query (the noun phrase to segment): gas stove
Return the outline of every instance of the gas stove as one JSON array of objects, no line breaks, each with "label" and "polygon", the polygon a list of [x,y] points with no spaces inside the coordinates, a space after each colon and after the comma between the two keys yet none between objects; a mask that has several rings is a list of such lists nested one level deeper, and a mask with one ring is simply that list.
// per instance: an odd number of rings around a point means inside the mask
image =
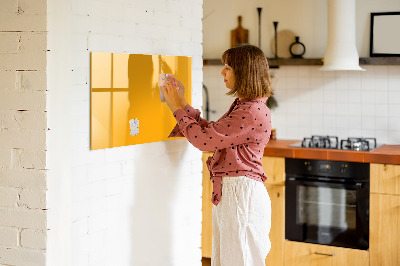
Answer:
[{"label": "gas stove", "polygon": [[382,145],[377,145],[376,138],[350,137],[346,139],[341,139],[340,142],[338,136],[324,136],[314,135],[310,137],[305,137],[302,142],[297,143],[289,145],[293,147],[312,148],[335,149],[345,150],[366,151],[370,151]]}]

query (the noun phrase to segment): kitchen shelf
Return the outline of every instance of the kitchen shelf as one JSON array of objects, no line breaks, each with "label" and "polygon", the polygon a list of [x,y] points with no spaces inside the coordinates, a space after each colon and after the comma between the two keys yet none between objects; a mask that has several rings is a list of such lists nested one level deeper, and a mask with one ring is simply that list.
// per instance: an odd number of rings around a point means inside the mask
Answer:
[{"label": "kitchen shelf", "polygon": [[[323,65],[323,58],[279,58],[277,59],[273,58],[269,58],[268,60],[270,68],[276,68],[280,66],[285,66],[292,65],[290,66],[299,65]],[[360,65],[400,65],[400,57],[369,57],[365,58],[359,58]],[[203,59],[203,66],[210,65],[222,65],[221,59]]]},{"label": "kitchen shelf", "polygon": [[360,58],[359,63],[360,61],[360,65],[400,65],[400,57],[368,57],[366,58]]},{"label": "kitchen shelf", "polygon": [[279,58],[277,59],[273,58],[269,58],[268,60],[270,67],[278,67],[282,65],[323,65],[322,58]]},{"label": "kitchen shelf", "polygon": [[[270,67],[275,68],[273,67],[278,67],[282,65],[322,65],[322,59],[320,58],[277,58],[279,59],[272,58],[268,58],[268,62]],[[204,59],[203,62],[204,65],[222,65],[222,63],[220,59]]]}]

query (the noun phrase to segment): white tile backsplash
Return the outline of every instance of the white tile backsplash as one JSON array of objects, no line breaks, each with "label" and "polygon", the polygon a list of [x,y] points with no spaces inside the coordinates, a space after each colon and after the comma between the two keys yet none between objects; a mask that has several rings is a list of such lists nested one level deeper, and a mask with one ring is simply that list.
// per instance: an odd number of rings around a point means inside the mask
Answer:
[{"label": "white tile backsplash", "polygon": [[298,86],[299,88],[310,89],[310,77],[308,76],[302,76],[298,78]]},{"label": "white tile backsplash", "polygon": [[394,91],[389,91],[388,94],[388,103],[391,104],[399,105],[400,103],[400,87],[399,90],[396,91],[392,90]]},{"label": "white tile backsplash", "polygon": [[347,105],[350,101],[349,96],[349,92],[350,91],[341,89],[337,91],[336,98],[336,102],[338,103],[342,103]]},{"label": "white tile backsplash", "polygon": [[324,104],[323,107],[323,112],[324,116],[335,115],[336,113],[336,108],[335,103],[329,103],[331,102]]},{"label": "white tile backsplash", "polygon": [[288,89],[292,89],[299,88],[298,79],[297,77],[287,77],[286,80],[286,86]]},{"label": "white tile backsplash", "polygon": [[340,116],[343,116],[347,118],[347,117],[349,110],[349,105],[345,103],[338,102],[336,105],[336,114]]},{"label": "white tile backsplash", "polygon": [[396,131],[400,131],[400,117],[393,117],[392,119],[391,117],[389,124],[388,122],[389,128],[389,130]]},{"label": "white tile backsplash", "polygon": [[388,81],[388,89],[389,91],[393,91],[400,90],[400,74],[394,74],[393,76],[389,76]]},{"label": "white tile backsplash", "polygon": [[396,144],[400,143],[400,131],[389,131],[389,138],[387,143],[398,143]]},{"label": "white tile backsplash", "polygon": [[[400,66],[384,65],[364,65],[365,71],[320,71],[318,66],[282,66],[278,69],[270,70],[273,76],[273,87],[278,104],[278,108],[272,110],[272,127],[277,129],[277,137],[283,139],[299,139],[311,135],[337,135],[340,139],[350,137],[376,137],[379,143],[394,144],[400,144]],[[207,71],[208,66],[204,66],[204,81],[208,87],[213,89],[224,85],[213,82],[215,75]],[[212,96],[210,102],[211,106],[221,105],[223,97],[227,98],[230,104],[231,99],[222,95],[217,101]],[[227,108],[221,108],[214,116],[219,118]],[[219,78],[219,71],[216,77]]]},{"label": "white tile backsplash", "polygon": [[388,94],[387,90],[381,90],[379,91],[375,90],[374,98],[375,104],[384,104],[388,102]]},{"label": "white tile backsplash", "polygon": [[378,142],[378,144],[384,143],[388,143],[389,142],[388,137],[388,131],[386,130],[375,130],[375,136]]},{"label": "white tile backsplash", "polygon": [[377,65],[375,66],[374,67],[374,75],[375,79],[376,79],[381,77],[387,79],[388,67],[387,65]]},{"label": "white tile backsplash", "polygon": [[386,104],[376,104],[375,107],[375,117],[383,117],[388,118],[388,105]]},{"label": "white tile backsplash", "polygon": [[374,87],[375,91],[387,91],[388,87],[388,80],[387,76],[379,76],[375,78],[374,83]]},{"label": "white tile backsplash", "polygon": [[391,117],[399,117],[400,115],[400,106],[399,104],[395,105],[397,104],[389,104],[388,107],[388,112],[389,112],[388,116]]},{"label": "white tile backsplash", "polygon": [[365,105],[364,103],[361,105],[362,109],[362,114],[361,112],[362,117],[372,118],[371,119],[374,117],[374,105],[372,104],[366,103]]},{"label": "white tile backsplash", "polygon": [[361,93],[362,103],[364,104],[368,104],[372,103],[373,105],[374,101],[374,91],[370,91],[365,89],[362,89]]}]

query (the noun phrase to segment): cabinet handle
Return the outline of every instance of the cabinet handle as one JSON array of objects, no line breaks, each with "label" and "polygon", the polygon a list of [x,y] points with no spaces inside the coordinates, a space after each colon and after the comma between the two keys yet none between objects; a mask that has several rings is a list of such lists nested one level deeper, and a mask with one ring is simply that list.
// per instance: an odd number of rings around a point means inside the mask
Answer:
[{"label": "cabinet handle", "polygon": [[334,254],[330,254],[324,253],[314,252],[314,254],[318,255],[331,256],[332,256],[332,257],[336,255]]}]

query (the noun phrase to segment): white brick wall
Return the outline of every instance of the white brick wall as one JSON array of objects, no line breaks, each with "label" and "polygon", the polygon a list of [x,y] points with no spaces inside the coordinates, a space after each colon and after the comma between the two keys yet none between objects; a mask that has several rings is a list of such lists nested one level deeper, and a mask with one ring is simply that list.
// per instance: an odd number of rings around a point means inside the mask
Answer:
[{"label": "white brick wall", "polygon": [[0,265],[45,265],[45,248],[47,219],[46,204],[46,132],[47,128],[46,115],[46,49],[47,45],[46,22],[46,1],[24,1],[5,0],[0,3],[0,130]]},{"label": "white brick wall", "polygon": [[25,229],[21,231],[21,246],[28,248],[35,249],[40,249],[44,250],[46,247],[46,231],[32,230]]},{"label": "white brick wall", "polygon": [[195,107],[201,106],[202,62],[202,0],[116,1],[24,1],[5,0],[1,2],[0,38],[0,147],[0,265],[200,265],[201,181],[201,153],[187,144],[186,139],[96,151],[89,151],[90,119],[90,81],[89,51],[181,55],[192,56],[193,91],[192,102]]},{"label": "white brick wall", "polygon": [[[81,265],[158,265],[201,265],[201,182],[202,178],[201,153],[189,145],[185,139],[92,151],[90,149],[90,52],[138,53],[192,56],[192,102],[195,107],[201,106],[202,62],[202,0],[101,0],[72,0],[68,1],[49,1],[47,26],[48,30],[47,101],[48,121],[46,167],[48,171],[48,214],[47,264],[60,266]],[[38,202],[30,202],[37,206]]]},{"label": "white brick wall", "polygon": [[13,208],[17,207],[18,202],[19,198],[19,193],[18,195],[19,190],[17,188],[7,187],[0,187],[0,207]]},{"label": "white brick wall", "polygon": [[12,247],[17,248],[19,243],[19,230],[15,228],[6,228],[2,227],[4,228],[0,228],[0,247]]}]

